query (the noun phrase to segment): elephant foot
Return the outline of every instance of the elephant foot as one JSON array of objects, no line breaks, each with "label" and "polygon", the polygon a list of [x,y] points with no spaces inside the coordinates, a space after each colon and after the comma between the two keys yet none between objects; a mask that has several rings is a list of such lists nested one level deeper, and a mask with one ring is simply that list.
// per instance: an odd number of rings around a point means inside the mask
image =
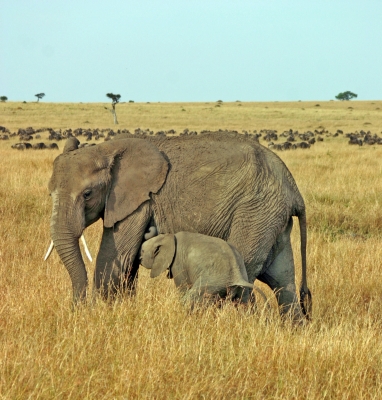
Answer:
[{"label": "elephant foot", "polygon": [[312,297],[311,293],[309,289],[307,290],[307,294],[302,288],[300,291],[300,305],[303,313],[305,317],[308,321],[310,321],[312,317]]}]

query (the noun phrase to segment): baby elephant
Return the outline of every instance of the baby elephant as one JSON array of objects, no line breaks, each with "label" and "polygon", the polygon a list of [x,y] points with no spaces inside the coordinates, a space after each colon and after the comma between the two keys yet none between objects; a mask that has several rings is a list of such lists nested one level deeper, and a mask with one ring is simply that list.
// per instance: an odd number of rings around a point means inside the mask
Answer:
[{"label": "baby elephant", "polygon": [[[228,298],[239,302],[246,303],[249,297],[244,288],[254,289],[253,285],[249,283],[243,259],[239,252],[233,246],[221,239],[196,233],[184,232],[174,234],[161,234],[144,242],[141,248],[141,266],[151,270],[150,278],[155,278],[168,269],[169,273],[169,278],[173,278],[177,287],[184,293],[184,301],[190,301],[192,305],[207,298],[214,300],[221,298]],[[265,299],[265,295],[259,289],[255,287]]]}]

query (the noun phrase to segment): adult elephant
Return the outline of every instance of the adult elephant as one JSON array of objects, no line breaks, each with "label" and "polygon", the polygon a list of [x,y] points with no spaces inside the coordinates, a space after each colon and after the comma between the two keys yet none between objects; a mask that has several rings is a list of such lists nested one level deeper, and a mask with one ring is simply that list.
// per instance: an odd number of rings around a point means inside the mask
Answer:
[{"label": "adult elephant", "polygon": [[[306,281],[306,218],[304,201],[291,174],[279,157],[256,141],[243,135],[219,132],[195,136],[131,138],[109,141],[96,146],[78,149],[78,144],[73,137],[67,143],[63,153],[55,159],[49,189],[52,198],[51,235],[55,247],[71,278],[75,302],[85,298],[88,281],[87,274],[78,243],[84,229],[99,219],[103,219],[103,235],[97,259],[94,280],[95,288],[106,296],[112,295],[120,288],[134,290],[139,264],[139,251],[146,229],[155,224],[158,233],[195,232],[221,238],[232,243],[243,256],[250,283],[257,279],[266,283],[275,291],[282,315],[291,310],[294,318],[299,319],[310,314],[310,294]],[[302,280],[299,302],[295,285],[295,270],[290,238],[294,215],[298,217],[300,226],[302,266]]]}]

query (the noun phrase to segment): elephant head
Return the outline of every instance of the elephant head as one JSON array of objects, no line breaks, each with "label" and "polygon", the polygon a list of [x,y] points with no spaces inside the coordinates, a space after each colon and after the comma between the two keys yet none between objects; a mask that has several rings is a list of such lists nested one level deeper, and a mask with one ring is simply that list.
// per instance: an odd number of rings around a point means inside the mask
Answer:
[{"label": "elephant head", "polygon": [[[70,276],[72,282],[74,302],[85,298],[87,285],[87,275],[84,263],[81,255],[78,242],[85,228],[99,219],[103,218],[104,230],[118,232],[118,223],[139,213],[138,209],[150,199],[151,193],[157,193],[165,182],[168,169],[168,163],[156,147],[147,141],[137,140],[122,140],[106,142],[101,145],[78,149],[78,141],[73,137],[67,143],[63,153],[55,159],[49,187],[53,205],[51,219],[51,236],[55,247]],[[128,232],[134,238],[135,232]],[[143,239],[136,237],[136,243]],[[97,258],[97,265],[102,261]],[[140,243],[133,247],[138,249]],[[134,254],[129,257],[135,258]]]},{"label": "elephant head", "polygon": [[148,269],[152,269],[150,275],[152,279],[158,276],[163,272],[169,268],[170,268],[172,264],[175,257],[176,249],[176,240],[174,234],[161,234],[143,243],[141,249],[141,253],[140,257],[141,261],[141,265]]}]

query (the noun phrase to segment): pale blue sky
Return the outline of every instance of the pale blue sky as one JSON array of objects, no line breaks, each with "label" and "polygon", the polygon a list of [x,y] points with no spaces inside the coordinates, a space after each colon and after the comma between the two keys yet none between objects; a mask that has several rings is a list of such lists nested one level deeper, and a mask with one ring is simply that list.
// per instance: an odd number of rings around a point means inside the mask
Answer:
[{"label": "pale blue sky", "polygon": [[382,0],[187,0],[109,0],[0,0],[0,93],[15,101],[35,101],[35,93],[46,92],[45,102],[108,102],[105,93],[110,92],[121,94],[121,101],[161,102],[178,101],[262,101],[331,100],[338,93],[347,90],[357,93],[359,100],[382,100]]}]

